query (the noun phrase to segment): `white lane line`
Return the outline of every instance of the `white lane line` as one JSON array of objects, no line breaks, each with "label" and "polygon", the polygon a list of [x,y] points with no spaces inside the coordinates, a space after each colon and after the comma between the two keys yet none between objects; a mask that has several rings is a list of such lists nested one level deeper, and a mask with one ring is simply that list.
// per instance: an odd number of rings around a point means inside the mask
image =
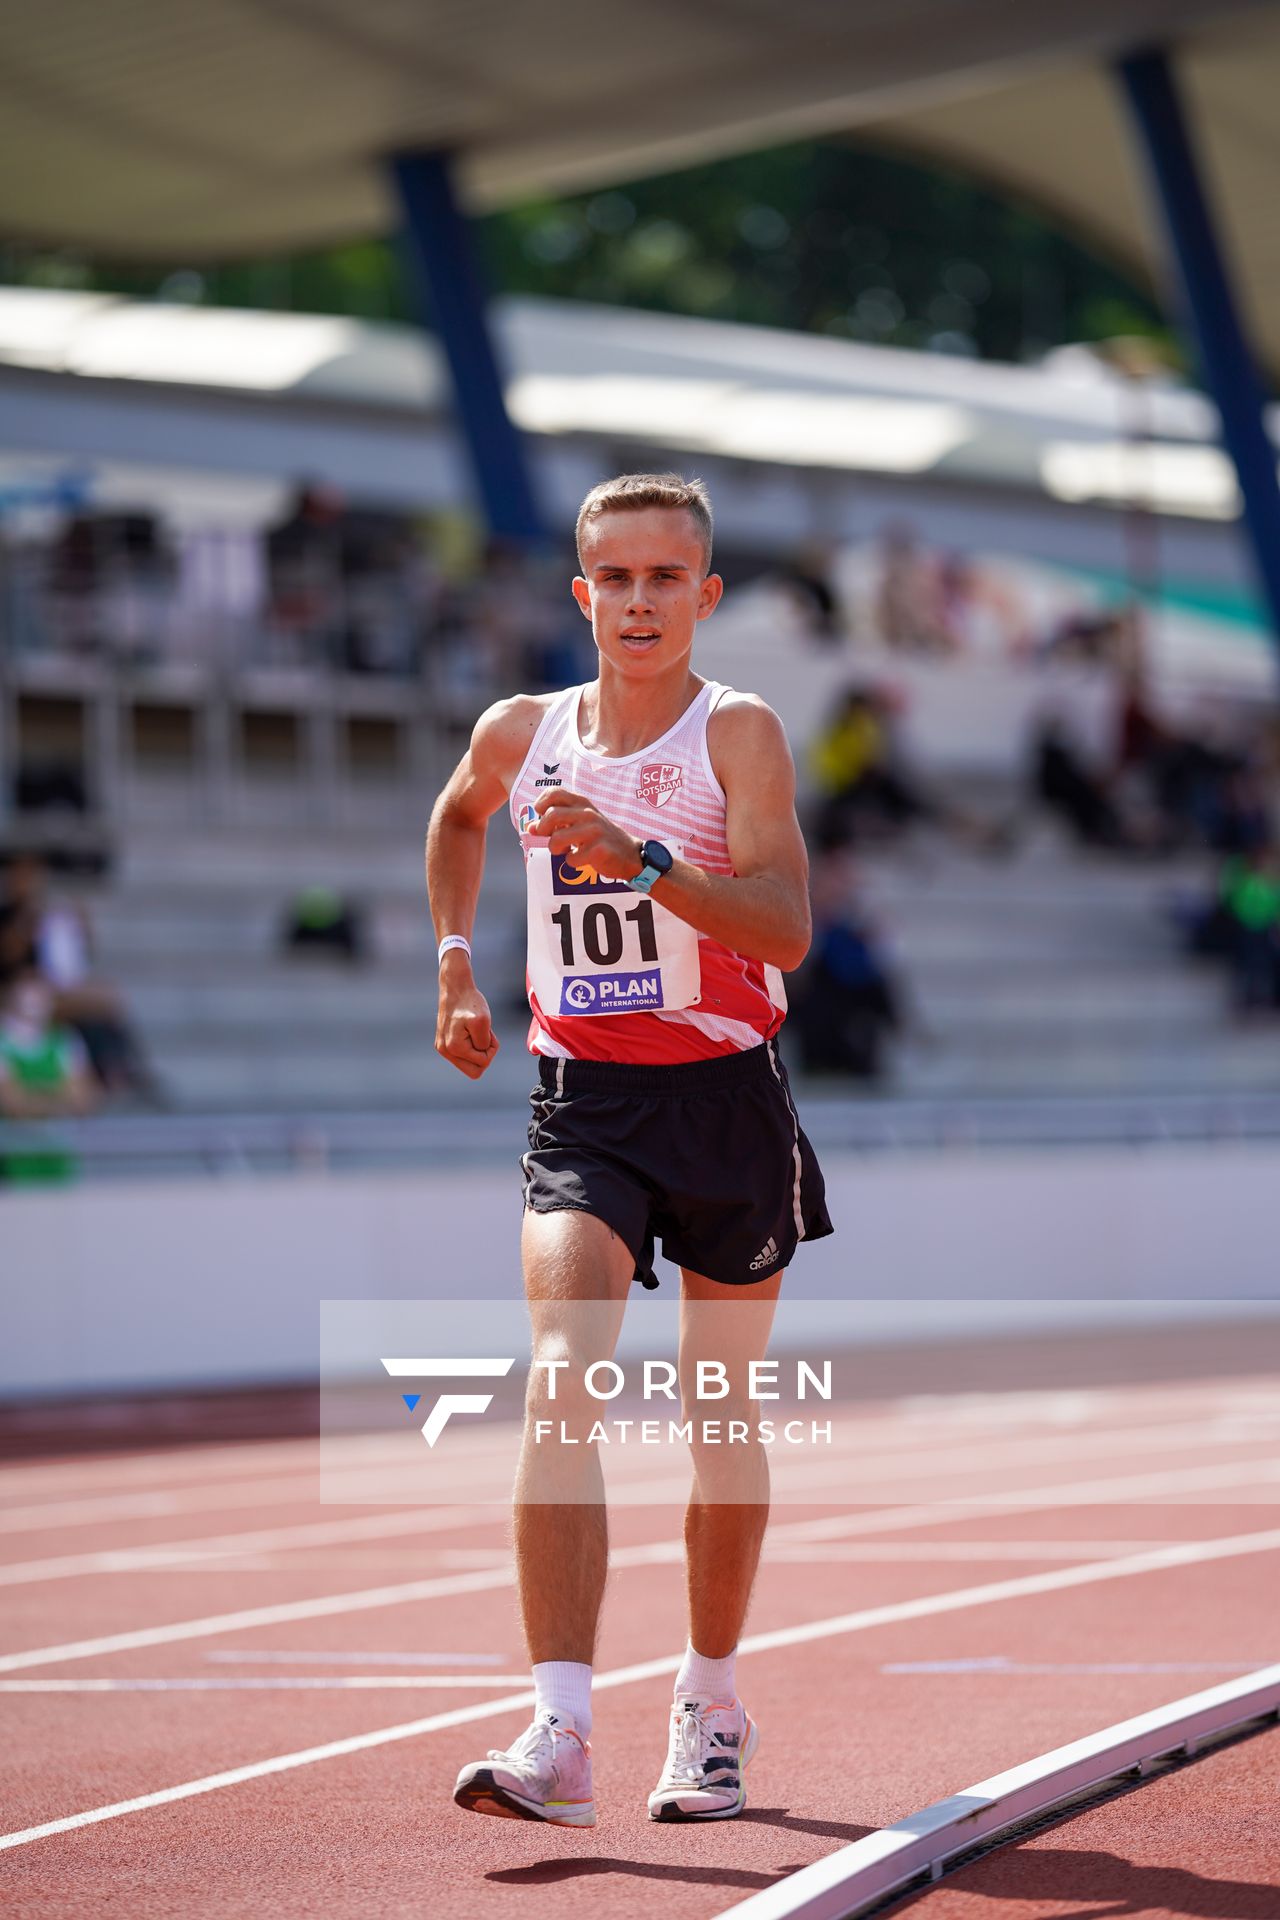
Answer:
[{"label": "white lane line", "polygon": [[1177,1543],[1169,1539],[1048,1541],[1007,1539],[1003,1541],[863,1542],[834,1540],[825,1542],[771,1543],[766,1535],[763,1557],[777,1563],[791,1565],[815,1565],[832,1563],[871,1564],[1021,1561],[1092,1560],[1111,1555],[1120,1556]]},{"label": "white lane line", "polygon": [[[121,1487],[174,1482],[189,1486],[243,1468],[247,1477],[277,1466],[283,1471],[314,1472],[319,1465],[318,1435],[305,1434],[264,1441],[226,1441],[105,1455],[78,1456],[56,1463],[0,1465],[0,1516],[11,1498],[73,1489],[79,1505],[87,1484]],[[868,1424],[889,1429],[899,1440],[940,1444],[953,1437],[958,1424],[975,1432],[986,1425],[994,1435],[1017,1423],[1062,1426],[1064,1390],[1048,1388],[1014,1395],[971,1391],[905,1395],[886,1401],[864,1402]],[[1277,1382],[1264,1372],[1253,1375],[1225,1376],[1172,1389],[1158,1387],[1069,1390],[1064,1399],[1074,1403],[1071,1418],[1086,1410],[1127,1425],[1136,1404],[1145,1416],[1191,1411],[1196,1419],[1219,1413],[1233,1417],[1256,1407],[1266,1416],[1276,1409]],[[397,1436],[351,1434],[344,1441],[325,1435],[326,1453],[339,1446],[358,1460],[399,1447]]]},{"label": "white lane line", "polygon": [[[457,1528],[506,1522],[508,1496],[504,1485],[502,1505],[487,1512],[459,1499],[456,1505],[438,1509],[409,1506],[407,1511],[213,1536],[202,1536],[0,1564],[0,1587],[100,1574],[178,1565],[224,1554],[328,1544],[448,1528],[449,1518],[423,1518],[427,1514],[453,1512]],[[931,1482],[941,1473],[967,1474],[989,1459],[988,1451],[952,1450],[906,1467],[891,1460],[877,1461],[866,1469],[870,1488],[886,1488],[897,1478],[927,1472]],[[1084,1455],[1112,1451],[1116,1445],[1111,1435],[1078,1436],[1054,1436],[1048,1441],[1018,1445],[1019,1464],[1045,1466],[1060,1458],[1074,1462]],[[1185,1426],[1144,1431],[1141,1449],[1133,1449],[1126,1438],[1123,1452],[1148,1449],[1169,1451],[1176,1436],[1179,1448],[1198,1455],[1208,1446],[1253,1444],[1213,1430]],[[837,1460],[818,1462],[802,1470],[797,1483],[809,1490],[834,1478],[846,1489],[857,1489],[857,1474]],[[1008,1462],[1007,1444],[998,1457]],[[282,1487],[290,1483],[275,1483],[271,1497]],[[785,1504],[787,1494],[782,1490],[777,1504]],[[288,1487],[295,1499],[300,1489]]]},{"label": "white lane line", "polygon": [[146,1677],[59,1679],[0,1680],[0,1694],[77,1694],[127,1692],[224,1691],[477,1689],[526,1686],[528,1677],[524,1673],[471,1676],[454,1673],[431,1675],[378,1674],[307,1676],[206,1676],[167,1678]]},{"label": "white lane line", "polygon": [[1184,1543],[1111,1560],[1028,1575],[945,1593],[924,1596],[804,1625],[752,1636],[741,1645],[754,1651],[791,1645],[883,1624],[921,1618],[1032,1595],[1066,1590],[1136,1575],[1255,1554],[1280,1551],[1280,1527],[1258,1532]]},{"label": "white lane line", "polygon": [[[324,1521],[213,1536],[198,1536],[130,1548],[104,1548],[0,1565],[0,1586],[17,1586],[31,1582],[200,1561],[207,1555],[303,1546],[331,1546],[345,1540],[369,1540],[450,1528],[448,1517],[432,1518],[454,1512],[459,1530],[480,1524],[506,1523],[507,1505],[486,1512],[460,1502],[452,1507],[409,1507],[407,1511],[340,1521]],[[969,1512],[1016,1508],[1025,1497],[1025,1489],[978,1497],[950,1493],[943,1497]],[[1199,1473],[1203,1490],[1240,1483],[1239,1461],[1224,1461],[1202,1469],[1164,1469],[1169,1474]],[[661,1490],[665,1498],[682,1498],[684,1480],[663,1480],[628,1489],[650,1496]],[[1250,1470],[1260,1482],[1280,1477],[1280,1461],[1267,1461]],[[847,1489],[852,1483],[835,1462],[817,1467],[821,1481],[836,1475]],[[1055,1452],[1078,1458],[1081,1451],[1073,1439],[1055,1441]],[[1190,1430],[1187,1447],[1213,1444],[1212,1434]],[[775,1510],[801,1499],[797,1491],[789,1500],[784,1488],[776,1488]],[[874,1484],[885,1486],[895,1477],[888,1464]],[[972,1471],[969,1463],[952,1454],[954,1472]],[[1031,1493],[1038,1504],[1043,1488],[1032,1488]],[[804,1492],[811,1492],[813,1475],[804,1481]],[[1161,1445],[1169,1430],[1161,1427]],[[1104,1452],[1114,1452],[1109,1439]]]},{"label": "white lane line", "polygon": [[[939,1594],[744,1637],[740,1652],[763,1652],[813,1642],[881,1626],[1146,1573],[1258,1553],[1280,1551],[1280,1528],[1265,1532],[1187,1544],[1114,1560]],[[531,1705],[535,1697],[531,1688],[499,1698],[263,1760],[0,1836],[0,1851],[68,1831],[333,1758],[342,1757],[458,1725],[468,1724]],[[592,1685],[599,1690],[670,1675],[679,1658],[675,1653],[597,1675]]]},{"label": "white lane line", "polygon": [[210,1649],[203,1652],[205,1662],[241,1665],[253,1663],[310,1665],[501,1666],[507,1656],[497,1653],[442,1652],[417,1650],[408,1652],[369,1650],[311,1650],[307,1649],[243,1650]]},{"label": "white lane line", "polygon": [[[1182,1496],[1270,1486],[1280,1481],[1280,1462],[1267,1461],[1154,1471],[1135,1475],[1110,1476],[995,1494],[949,1495],[945,1500],[848,1515],[839,1514],[789,1525],[788,1537],[810,1541],[955,1523],[977,1517],[993,1518],[1079,1506],[1133,1504],[1185,1504]],[[1261,1504],[1274,1508],[1277,1496],[1271,1492]]]},{"label": "white lane line", "polygon": [[263,1606],[111,1634],[55,1646],[0,1655],[0,1673],[148,1647],[172,1644],[211,1635],[302,1620],[309,1620],[468,1593],[490,1590],[512,1584],[513,1576],[510,1566],[406,1582],[395,1585]]},{"label": "white lane line", "polygon": [[[58,1530],[125,1519],[149,1519],[273,1504],[288,1505],[313,1492],[322,1472],[319,1454],[282,1477],[86,1497],[0,1509],[0,1534]],[[1010,1435],[995,1431],[987,1442],[967,1430],[963,1436],[930,1435],[917,1445],[913,1437],[858,1418],[855,1402],[840,1405],[844,1434],[824,1460],[810,1463],[805,1478],[857,1481],[862,1474],[874,1485],[914,1473],[957,1474],[1010,1463]],[[1070,1430],[1055,1425],[1050,1433],[1017,1437],[1018,1460],[1038,1464],[1119,1450],[1127,1453],[1255,1444],[1279,1431],[1277,1420],[1242,1415]],[[371,1457],[337,1469],[325,1458],[323,1484],[325,1504],[360,1504],[373,1495],[411,1505],[422,1496],[423,1471],[404,1463],[403,1437],[377,1435]],[[470,1453],[463,1478],[467,1487],[493,1469],[500,1477],[508,1466],[517,1425],[503,1422],[505,1437],[491,1427],[484,1458]],[[647,1470],[648,1463],[621,1448],[611,1464],[614,1471]]]},{"label": "white lane line", "polygon": [[[120,1520],[146,1520],[200,1512],[233,1511],[272,1504],[295,1509],[300,1499],[315,1500],[322,1486],[324,1504],[333,1506],[396,1503],[404,1505],[424,1504],[425,1472],[404,1462],[402,1447],[387,1464],[337,1470],[314,1465],[284,1477],[241,1484],[220,1482],[191,1489],[95,1497],[80,1500],[15,1507],[0,1511],[0,1533],[59,1531],[72,1526],[96,1527]],[[486,1460],[459,1482],[458,1504],[463,1504],[462,1488],[492,1469]]]},{"label": "white lane line", "polygon": [[880,1667],[880,1673],[888,1675],[930,1674],[1037,1675],[1125,1675],[1254,1672],[1263,1664],[1256,1660],[1240,1661],[1061,1663],[1012,1661],[1000,1655],[965,1659],[890,1663]]},{"label": "white lane line", "polygon": [[203,1581],[243,1573],[314,1574],[354,1576],[355,1572],[392,1569],[403,1578],[414,1572],[496,1566],[510,1559],[510,1549],[476,1550],[430,1549],[408,1545],[395,1552],[375,1552],[358,1544],[339,1552],[327,1555],[317,1550],[292,1551],[284,1547],[277,1553],[221,1556],[203,1562],[195,1558],[141,1570],[160,1578],[165,1575],[190,1575],[196,1566]]},{"label": "white lane line", "polygon": [[1030,1819],[1069,1808],[1080,1796],[1121,1776],[1146,1775],[1157,1760],[1176,1754],[1193,1755],[1207,1740],[1280,1715],[1280,1666],[1273,1665],[1118,1723],[993,1776],[831,1854],[722,1911],[716,1920],[851,1920],[879,1909],[889,1897],[915,1883],[937,1883],[947,1866],[976,1846],[1010,1840]]},{"label": "white lane line", "polygon": [[[1057,1505],[1112,1503],[1209,1489],[1215,1491],[1280,1479],[1280,1463],[1240,1464],[1198,1469],[1181,1469],[1030,1489],[1011,1496],[978,1497],[938,1506],[919,1505],[778,1525],[772,1535],[804,1540],[929,1527],[954,1521],[961,1507],[968,1518],[976,1511],[1001,1514],[1034,1512]],[[248,1627],[324,1617],[497,1588],[514,1582],[513,1569],[508,1566],[245,1609],[80,1641],[0,1655],[0,1673],[241,1630]],[[673,1541],[619,1549],[610,1556],[614,1565],[654,1564],[682,1557],[683,1544]]]},{"label": "white lane line", "polygon": [[0,1587],[43,1582],[92,1574],[128,1572],[161,1568],[184,1569],[226,1556],[265,1551],[273,1552],[440,1531],[461,1530],[486,1524],[507,1526],[506,1511],[476,1512],[469,1507],[450,1507],[379,1513],[341,1521],[310,1522],[227,1535],[203,1536],[145,1546],[109,1549],[0,1566]]}]

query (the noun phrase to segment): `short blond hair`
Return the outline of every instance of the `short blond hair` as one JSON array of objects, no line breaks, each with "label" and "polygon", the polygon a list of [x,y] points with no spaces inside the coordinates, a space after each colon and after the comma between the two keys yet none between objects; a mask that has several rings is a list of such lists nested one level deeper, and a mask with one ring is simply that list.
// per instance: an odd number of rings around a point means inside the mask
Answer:
[{"label": "short blond hair", "polygon": [[707,486],[700,478],[687,479],[676,473],[624,474],[598,483],[585,497],[578,513],[575,534],[579,565],[583,564],[583,539],[587,527],[606,512],[639,510],[654,507],[689,512],[697,526],[703,550],[704,575],[710,571],[713,534],[713,514]]}]

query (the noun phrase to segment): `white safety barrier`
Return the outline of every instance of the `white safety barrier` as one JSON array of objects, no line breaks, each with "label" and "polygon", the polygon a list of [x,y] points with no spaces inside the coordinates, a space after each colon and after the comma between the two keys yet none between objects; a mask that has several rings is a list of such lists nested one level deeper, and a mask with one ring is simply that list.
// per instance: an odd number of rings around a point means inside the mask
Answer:
[{"label": "white safety barrier", "polygon": [[1159,1759],[1178,1754],[1193,1755],[1200,1745],[1251,1722],[1280,1717],[1280,1665],[1275,1665],[1121,1722],[987,1779],[842,1849],[724,1911],[716,1920],[856,1920],[914,1881],[937,1880],[957,1857],[1016,1834],[1028,1821],[1069,1808],[1070,1802],[1126,1773],[1145,1774]]}]

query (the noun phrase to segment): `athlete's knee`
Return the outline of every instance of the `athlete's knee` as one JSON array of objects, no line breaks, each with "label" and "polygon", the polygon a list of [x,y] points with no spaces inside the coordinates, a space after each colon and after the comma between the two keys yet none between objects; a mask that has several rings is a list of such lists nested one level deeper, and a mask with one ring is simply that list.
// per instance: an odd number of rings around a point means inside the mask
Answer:
[{"label": "athlete's knee", "polygon": [[554,1421],[556,1431],[572,1432],[588,1428],[601,1411],[598,1393],[591,1392],[589,1384],[595,1357],[582,1341],[574,1339],[569,1331],[559,1329],[535,1339],[525,1401],[526,1426],[536,1421]]}]

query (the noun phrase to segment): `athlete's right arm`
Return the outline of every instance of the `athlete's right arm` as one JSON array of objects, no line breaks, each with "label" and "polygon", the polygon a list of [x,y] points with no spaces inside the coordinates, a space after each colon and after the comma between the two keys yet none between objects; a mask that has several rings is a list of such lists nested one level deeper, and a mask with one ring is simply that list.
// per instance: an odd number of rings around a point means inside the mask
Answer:
[{"label": "athlete's right arm", "polygon": [[[488,820],[506,801],[543,714],[543,703],[530,696],[517,696],[492,705],[477,721],[469,748],[433,807],[426,843],[426,878],[437,942],[451,932],[471,937],[484,864]],[[435,1045],[438,1053],[470,1078],[478,1080],[498,1050],[488,1004],[476,985],[470,958],[463,949],[451,949],[439,965],[439,999]]]}]

